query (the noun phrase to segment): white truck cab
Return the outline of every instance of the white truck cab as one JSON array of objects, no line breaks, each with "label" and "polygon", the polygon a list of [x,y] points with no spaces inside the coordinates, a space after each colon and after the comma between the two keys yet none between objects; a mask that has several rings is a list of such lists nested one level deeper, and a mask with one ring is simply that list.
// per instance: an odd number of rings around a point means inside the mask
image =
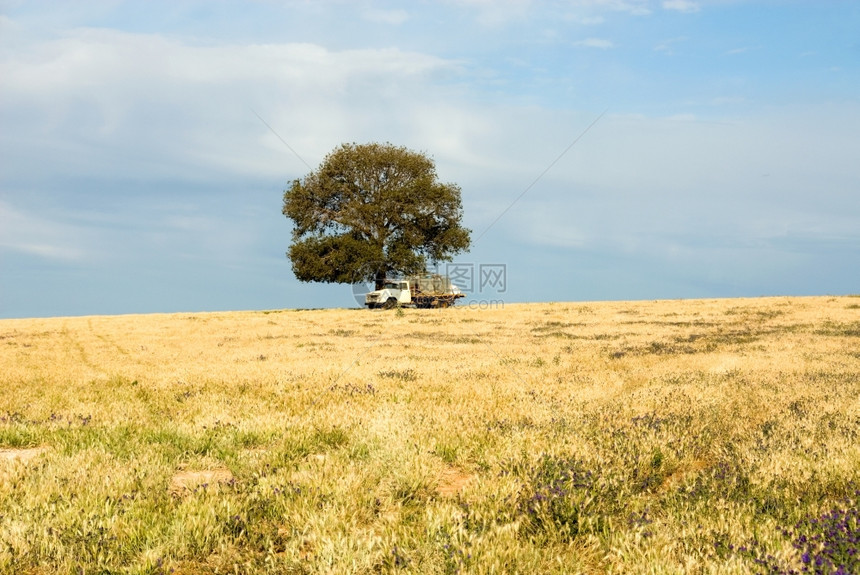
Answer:
[{"label": "white truck cab", "polygon": [[408,280],[386,280],[381,289],[370,292],[366,295],[366,305],[371,309],[378,307],[392,308],[398,305],[408,305],[412,303],[411,293]]}]

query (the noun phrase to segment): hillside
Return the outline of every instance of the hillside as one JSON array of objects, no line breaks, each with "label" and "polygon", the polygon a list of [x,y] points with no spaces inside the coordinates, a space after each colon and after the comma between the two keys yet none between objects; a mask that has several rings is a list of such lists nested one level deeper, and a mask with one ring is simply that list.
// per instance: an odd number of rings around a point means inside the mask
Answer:
[{"label": "hillside", "polygon": [[279,572],[714,573],[787,572],[818,561],[860,570],[858,512],[860,497],[860,299],[855,296],[672,301],[524,304],[486,310],[316,310],[0,320],[0,573],[140,573]]}]

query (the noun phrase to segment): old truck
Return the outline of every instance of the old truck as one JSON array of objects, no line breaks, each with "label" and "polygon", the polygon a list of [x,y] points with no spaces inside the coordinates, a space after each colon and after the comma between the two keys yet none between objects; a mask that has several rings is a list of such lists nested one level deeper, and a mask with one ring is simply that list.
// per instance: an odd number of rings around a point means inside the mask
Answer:
[{"label": "old truck", "polygon": [[454,305],[457,299],[466,296],[459,288],[451,282],[448,277],[437,274],[425,274],[399,279],[386,279],[380,289],[367,293],[365,297],[365,304],[369,309],[380,308],[389,309],[395,307],[442,308]]}]

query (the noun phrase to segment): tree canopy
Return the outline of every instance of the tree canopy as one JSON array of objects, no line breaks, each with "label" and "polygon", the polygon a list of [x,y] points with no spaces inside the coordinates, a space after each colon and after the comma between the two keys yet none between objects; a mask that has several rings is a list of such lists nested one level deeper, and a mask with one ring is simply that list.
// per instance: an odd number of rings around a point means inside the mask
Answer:
[{"label": "tree canopy", "polygon": [[438,182],[434,163],[427,155],[387,143],[351,144],[340,145],[326,157],[320,166],[301,179],[296,179],[284,193],[283,214],[293,222],[292,243],[287,254],[298,280],[333,283],[353,283],[379,280],[392,274],[414,274],[425,270],[429,265],[451,260],[453,255],[469,249],[470,231],[462,226],[461,192],[456,184]]}]

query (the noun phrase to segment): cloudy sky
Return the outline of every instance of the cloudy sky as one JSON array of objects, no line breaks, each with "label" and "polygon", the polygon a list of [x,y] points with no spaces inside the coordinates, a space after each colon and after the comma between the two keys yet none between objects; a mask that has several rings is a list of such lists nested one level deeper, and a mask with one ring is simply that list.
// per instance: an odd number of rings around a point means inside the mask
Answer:
[{"label": "cloudy sky", "polygon": [[[473,250],[455,260],[475,273],[471,300],[566,301],[860,293],[860,3],[848,1],[689,0],[447,1],[407,2],[285,1],[55,2],[2,0],[0,4],[0,317],[356,306],[350,286],[303,284],[294,279],[285,253],[290,243],[290,223],[280,214],[283,190],[342,142],[388,141],[432,155],[440,178],[462,187],[466,225],[473,230]],[[506,283],[480,283],[480,270],[504,264]]]}]

